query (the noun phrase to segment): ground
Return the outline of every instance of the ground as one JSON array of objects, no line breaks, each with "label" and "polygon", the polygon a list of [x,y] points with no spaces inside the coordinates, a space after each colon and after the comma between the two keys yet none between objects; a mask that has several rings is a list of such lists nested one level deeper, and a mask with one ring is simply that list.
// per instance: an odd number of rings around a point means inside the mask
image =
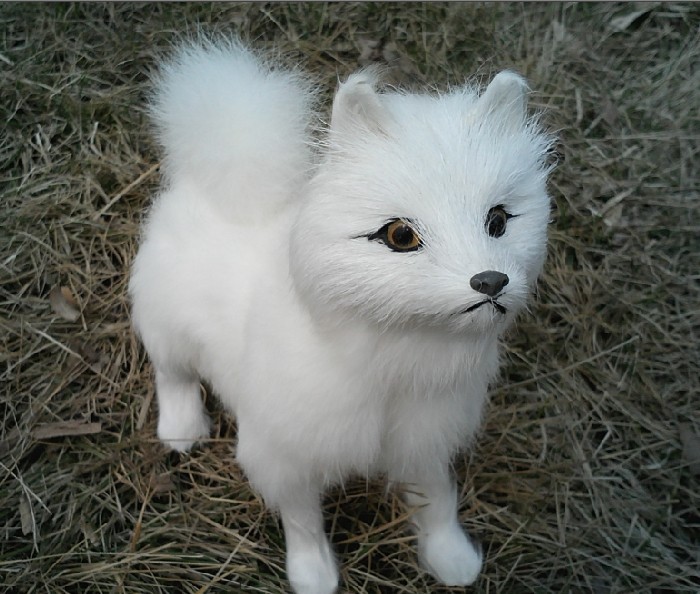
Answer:
[{"label": "ground", "polygon": [[[560,139],[550,189],[555,205],[548,259],[535,302],[507,338],[505,362],[478,444],[455,462],[462,486],[460,515],[485,548],[485,569],[472,593],[672,593],[700,591],[700,413],[698,408],[700,313],[699,121],[700,89],[700,7],[693,3],[563,4],[272,4],[22,4],[0,5],[0,410],[0,580],[8,592],[93,593],[285,592],[283,537],[278,522],[248,486],[234,462],[235,423],[207,397],[215,421],[212,439],[190,455],[170,454],[155,438],[155,405],[150,364],[130,328],[126,286],[144,212],[159,181],[159,158],[144,111],[151,68],[179,34],[205,30],[240,34],[260,48],[277,47],[287,59],[315,72],[328,100],[339,78],[370,62],[390,63],[396,84],[443,88],[473,75],[484,81],[501,68],[513,68],[529,78],[533,105]],[[326,497],[327,524],[341,561],[343,591],[354,593],[448,593],[418,569],[404,519],[409,512],[377,481],[350,484]]]}]

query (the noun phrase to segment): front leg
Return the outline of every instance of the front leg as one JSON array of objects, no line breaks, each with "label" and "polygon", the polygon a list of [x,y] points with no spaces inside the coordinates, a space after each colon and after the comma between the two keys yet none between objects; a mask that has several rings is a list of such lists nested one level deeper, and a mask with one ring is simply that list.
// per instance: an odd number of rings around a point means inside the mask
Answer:
[{"label": "front leg", "polygon": [[237,459],[254,488],[260,493],[268,506],[280,513],[285,536],[287,576],[295,594],[333,594],[337,589],[339,575],[335,559],[328,539],[325,534],[321,503],[322,481],[312,478],[308,467],[311,463],[301,452],[271,440],[268,433],[258,428],[265,428],[265,417],[254,418],[239,414]]},{"label": "front leg", "polygon": [[287,560],[287,575],[295,594],[332,594],[336,591],[338,583],[338,572],[335,559],[329,542],[324,532],[320,496],[316,493],[310,494],[304,489],[297,490],[290,488],[279,503],[279,507],[285,535]]},{"label": "front leg", "polygon": [[418,556],[421,566],[429,572],[439,581],[449,586],[462,586],[471,585],[477,578],[482,568],[482,556],[480,548],[475,547],[459,523],[457,512],[458,507],[456,486],[446,467],[437,471],[433,469],[415,474],[409,482],[404,481],[403,485],[405,502],[416,509],[413,519],[418,538]]}]

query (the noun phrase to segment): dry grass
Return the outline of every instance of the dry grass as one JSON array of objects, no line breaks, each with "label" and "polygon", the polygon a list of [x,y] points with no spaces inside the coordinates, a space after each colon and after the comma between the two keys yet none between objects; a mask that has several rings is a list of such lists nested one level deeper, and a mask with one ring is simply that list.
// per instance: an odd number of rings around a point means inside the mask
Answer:
[{"label": "dry grass", "polygon": [[[285,592],[281,530],[232,463],[236,427],[210,400],[216,427],[213,440],[190,456],[169,455],[155,439],[150,366],[130,330],[125,288],[143,211],[158,180],[158,158],[142,112],[148,71],[175,35],[202,22],[208,30],[238,31],[261,46],[276,45],[317,73],[330,92],[336,79],[366,61],[391,60],[399,80],[442,84],[512,66],[528,76],[551,125],[561,132],[561,161],[550,186],[559,209],[538,302],[509,338],[507,362],[478,447],[457,464],[464,483],[462,510],[465,522],[483,539],[487,566],[473,592],[595,592],[696,592],[700,590],[699,374],[700,278],[698,151],[700,90],[700,9],[694,4],[363,5],[5,4],[0,7],[0,179],[0,336],[2,341],[0,467],[0,580],[8,592],[84,593],[89,592]],[[327,498],[328,524],[341,557],[345,591],[393,593],[445,592],[416,568],[402,508],[378,483],[356,484]]]}]

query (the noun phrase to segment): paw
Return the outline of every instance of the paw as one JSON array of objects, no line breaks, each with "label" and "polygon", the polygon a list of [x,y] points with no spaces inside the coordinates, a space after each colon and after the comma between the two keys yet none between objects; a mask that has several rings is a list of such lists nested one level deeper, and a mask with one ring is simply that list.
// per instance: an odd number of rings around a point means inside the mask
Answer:
[{"label": "paw", "polygon": [[188,452],[196,442],[209,437],[210,433],[210,419],[202,412],[193,415],[171,414],[161,411],[158,422],[157,435],[162,442],[174,450],[181,452]]},{"label": "paw", "polygon": [[429,533],[419,536],[418,551],[419,561],[422,567],[432,574],[438,581],[449,586],[467,586],[473,584],[481,571],[482,563],[482,554],[474,546],[458,524],[453,524]]},{"label": "paw", "polygon": [[300,551],[288,552],[287,567],[288,578],[295,594],[334,594],[338,586],[338,573],[332,553],[327,544],[320,550],[317,548]]}]

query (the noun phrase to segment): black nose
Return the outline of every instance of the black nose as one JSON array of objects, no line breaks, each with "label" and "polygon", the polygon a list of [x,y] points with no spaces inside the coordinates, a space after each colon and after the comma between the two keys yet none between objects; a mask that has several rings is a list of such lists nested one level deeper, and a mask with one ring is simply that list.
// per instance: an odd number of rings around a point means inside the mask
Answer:
[{"label": "black nose", "polygon": [[493,296],[499,293],[504,286],[508,284],[509,280],[508,276],[506,274],[496,271],[489,271],[491,270],[481,272],[473,276],[470,280],[470,286],[475,290],[489,296]]}]

